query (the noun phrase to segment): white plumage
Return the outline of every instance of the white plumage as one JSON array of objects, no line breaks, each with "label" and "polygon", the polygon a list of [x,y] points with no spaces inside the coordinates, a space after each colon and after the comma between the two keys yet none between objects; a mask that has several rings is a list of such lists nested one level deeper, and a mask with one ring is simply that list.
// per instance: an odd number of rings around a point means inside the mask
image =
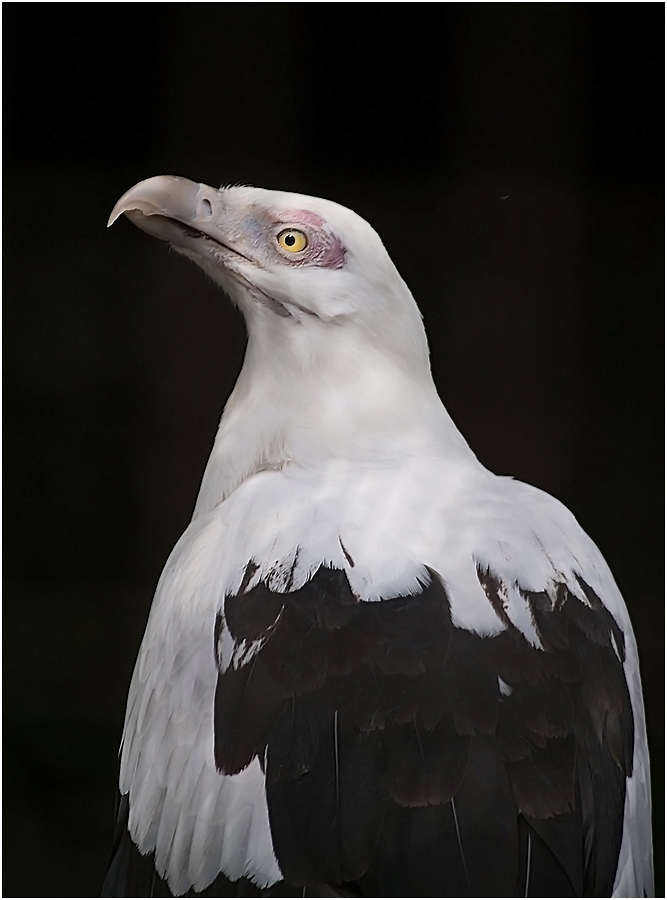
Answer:
[{"label": "white plumage", "polygon": [[[427,345],[418,308],[374,231],[354,213],[326,200],[244,187],[217,190],[179,178],[157,177],[136,185],[117,203],[110,221],[123,214],[202,266],[243,310],[250,338],[242,371],[225,409],[190,525],[175,547],[160,579],[130,689],[120,763],[121,814],[116,849],[104,891],[107,896],[156,896],[210,889],[223,897],[276,885],[287,895],[378,895],[390,881],[396,896],[541,896],[540,876],[574,895],[652,896],[649,772],[637,652],[625,605],[603,557],[562,503],[532,487],[491,473],[478,462],[441,404],[431,378]],[[395,629],[407,602],[413,617],[434,615],[433,646]],[[494,865],[494,840],[498,847],[494,894],[474,863],[481,853]],[[502,808],[503,827],[488,838],[484,802],[488,790],[488,821]],[[402,853],[403,888],[382,862]],[[472,785],[475,766],[507,783]],[[479,687],[470,681],[466,659],[479,652]],[[430,863],[418,858],[430,840],[443,851]],[[330,573],[341,573],[341,596],[327,593]],[[416,732],[416,771],[406,748]],[[267,679],[253,707],[249,688]],[[371,775],[356,782],[355,767],[368,765]],[[299,614],[313,617],[307,631],[299,632]],[[344,822],[362,823],[350,840]],[[308,783],[322,802],[310,807]],[[439,600],[427,612],[427,599],[437,589]],[[365,624],[377,613],[377,632]]]}]

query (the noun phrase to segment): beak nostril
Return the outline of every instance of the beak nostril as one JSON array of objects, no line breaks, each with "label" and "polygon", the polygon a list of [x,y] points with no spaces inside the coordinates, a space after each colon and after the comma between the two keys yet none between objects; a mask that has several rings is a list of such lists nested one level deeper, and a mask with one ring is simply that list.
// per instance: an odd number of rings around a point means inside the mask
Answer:
[{"label": "beak nostril", "polygon": [[200,217],[205,218],[210,218],[213,214],[211,202],[206,198],[200,200],[198,213]]}]

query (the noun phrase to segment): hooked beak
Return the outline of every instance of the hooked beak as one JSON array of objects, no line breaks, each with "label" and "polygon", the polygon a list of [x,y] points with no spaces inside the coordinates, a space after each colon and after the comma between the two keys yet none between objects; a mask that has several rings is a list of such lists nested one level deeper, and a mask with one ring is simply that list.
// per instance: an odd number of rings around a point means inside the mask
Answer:
[{"label": "hooked beak", "polygon": [[158,238],[187,248],[187,238],[195,239],[204,237],[225,247],[218,237],[211,233],[215,222],[219,220],[224,209],[220,192],[207,185],[193,182],[188,179],[176,176],[156,176],[138,183],[128,190],[115,205],[106,226],[110,226],[124,213],[137,227]]},{"label": "hooked beak", "polygon": [[177,250],[195,261],[213,276],[232,297],[238,297],[230,281],[241,287],[244,293],[283,318],[292,318],[286,306],[252,283],[248,277],[247,264],[257,267],[257,262],[224,241],[225,204],[222,192],[207,185],[176,176],[156,176],[138,183],[128,190],[115,205],[107,223],[108,228],[124,213],[137,227],[149,234],[169,243]]}]

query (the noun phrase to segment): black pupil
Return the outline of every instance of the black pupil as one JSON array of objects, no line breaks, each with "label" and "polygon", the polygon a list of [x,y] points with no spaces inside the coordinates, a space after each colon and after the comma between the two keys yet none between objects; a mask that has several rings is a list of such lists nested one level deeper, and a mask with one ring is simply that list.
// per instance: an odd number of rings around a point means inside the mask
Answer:
[{"label": "black pupil", "polygon": [[290,247],[291,247],[296,243],[296,239],[294,235],[290,234],[288,234],[285,238],[284,240],[286,245]]}]

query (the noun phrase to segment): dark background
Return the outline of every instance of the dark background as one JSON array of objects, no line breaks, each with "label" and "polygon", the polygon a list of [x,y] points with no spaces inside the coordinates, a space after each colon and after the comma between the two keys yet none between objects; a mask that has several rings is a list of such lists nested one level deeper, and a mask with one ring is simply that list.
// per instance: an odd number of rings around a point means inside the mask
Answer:
[{"label": "dark background", "polygon": [[601,547],[624,593],[635,624],[641,657],[653,764],[657,848],[663,844],[663,362],[663,5],[659,3],[259,4],[4,4],[5,126],[5,519],[5,814],[4,897],[98,896],[110,846],[116,761],[127,688],[157,577],[169,551],[186,525],[222,408],[241,364],[245,338],[241,318],[201,273],[123,220],[107,233],[105,220],[118,197],[135,182],[155,174],[177,174],[213,184],[240,182],[325,196],[353,208],[374,224],[424,312],[437,384],[447,407],[484,464],[544,488],[565,502]]}]

